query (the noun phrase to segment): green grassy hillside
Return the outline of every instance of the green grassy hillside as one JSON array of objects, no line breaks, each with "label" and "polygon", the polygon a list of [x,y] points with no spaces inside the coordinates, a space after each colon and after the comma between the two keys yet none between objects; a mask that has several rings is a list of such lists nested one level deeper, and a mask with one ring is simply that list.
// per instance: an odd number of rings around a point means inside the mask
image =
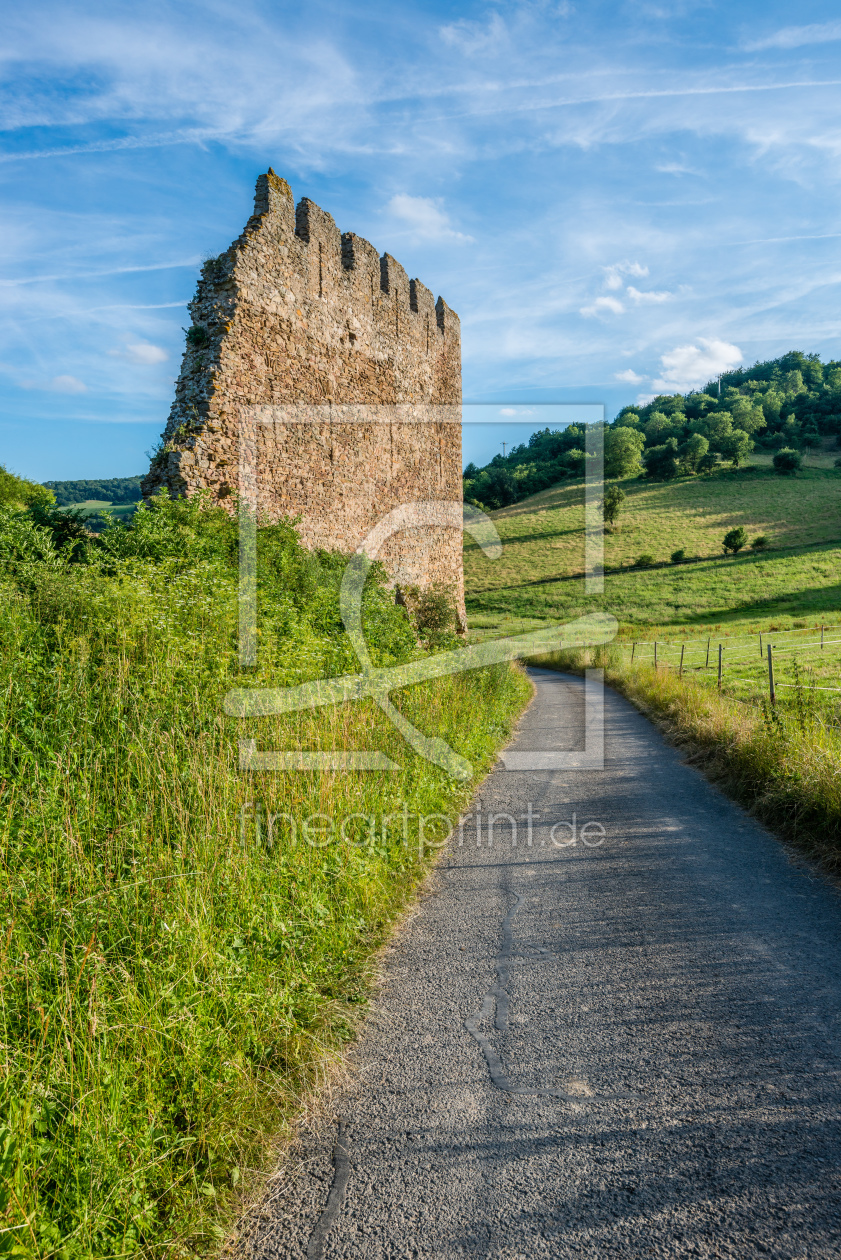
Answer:
[{"label": "green grassy hillside", "polygon": [[137,509],[138,503],[133,501],[125,503],[106,500],[89,499],[79,502],[74,502],[64,505],[64,510],[80,514],[83,518],[95,517],[106,514],[111,515],[122,521],[128,521]]},{"label": "green grassy hillside", "polygon": [[[675,628],[771,620],[780,624],[841,608],[838,562],[841,545],[841,473],[834,468],[834,453],[807,455],[801,473],[783,478],[772,471],[768,457],[757,456],[747,467],[669,481],[627,480],[621,483],[626,495],[616,531],[605,535],[605,591],[603,596],[585,596],[583,578],[584,481],[567,482],[492,515],[505,546],[500,560],[489,561],[473,542],[465,547],[465,577],[471,629],[478,634],[510,628],[512,624],[570,617],[586,609],[601,608],[614,614],[629,632],[652,626]],[[725,558],[721,544],[725,532],[742,525],[751,537],[762,534],[769,538],[769,551]],[[632,568],[639,555],[653,555],[657,568]],[[679,566],[669,563],[670,555],[681,548],[690,559]]]}]

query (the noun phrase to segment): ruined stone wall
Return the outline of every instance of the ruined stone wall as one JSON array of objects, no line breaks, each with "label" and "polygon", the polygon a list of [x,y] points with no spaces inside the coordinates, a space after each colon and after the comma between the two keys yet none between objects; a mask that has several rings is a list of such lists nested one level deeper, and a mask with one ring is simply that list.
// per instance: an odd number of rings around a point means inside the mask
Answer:
[{"label": "ruined stone wall", "polygon": [[[239,446],[242,421],[259,414],[255,428],[258,509],[265,517],[300,516],[299,534],[305,546],[354,551],[381,517],[405,503],[422,500],[461,501],[460,330],[458,317],[388,254],[380,258],[371,244],[351,233],[341,235],[330,216],[306,198],[295,207],[289,185],[270,171],[258,178],[254,213],[243,233],[220,258],[206,262],[190,310],[193,321],[161,452],[155,458],[142,487],[147,496],[163,487],[180,496],[206,489],[215,501],[232,506],[238,489]],[[445,582],[463,607],[461,540],[458,530],[428,525],[402,531],[383,546],[380,557],[400,585]]]}]

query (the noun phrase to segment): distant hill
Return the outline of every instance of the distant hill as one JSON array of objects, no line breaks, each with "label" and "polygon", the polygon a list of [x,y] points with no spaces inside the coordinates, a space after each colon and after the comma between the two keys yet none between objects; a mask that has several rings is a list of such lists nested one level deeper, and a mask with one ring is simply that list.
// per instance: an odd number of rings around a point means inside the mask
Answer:
[{"label": "distant hill", "polygon": [[[626,406],[605,429],[605,475],[610,478],[642,474],[653,480],[669,480],[677,476],[709,473],[722,462],[737,467],[756,448],[771,452],[785,447],[800,450],[820,447],[827,436],[841,439],[841,361],[821,362],[819,355],[792,351],[780,357],[730,372],[699,390],[685,394],[659,395],[645,404]],[[480,469],[471,463],[464,471],[464,500],[491,509],[509,506],[568,478],[583,476],[596,425],[575,424],[561,430],[545,429]]]},{"label": "distant hill", "polygon": [[113,504],[127,504],[137,502],[142,498],[141,487],[142,474],[136,477],[63,481],[53,480],[42,483],[53,492],[58,506],[65,506],[93,501],[109,502]]}]

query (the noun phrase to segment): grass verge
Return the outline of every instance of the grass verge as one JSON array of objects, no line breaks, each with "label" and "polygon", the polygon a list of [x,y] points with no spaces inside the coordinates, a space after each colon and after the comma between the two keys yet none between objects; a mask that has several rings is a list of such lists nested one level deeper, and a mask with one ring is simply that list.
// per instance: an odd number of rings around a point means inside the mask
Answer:
[{"label": "grass verge", "polygon": [[[260,529],[259,669],[243,678],[237,663],[236,529],[228,518],[193,501],[140,508],[129,526],[115,522],[72,563],[24,513],[6,513],[0,526],[0,1254],[39,1257],[193,1256],[214,1250],[270,1145],[323,1061],[352,1035],[366,997],[368,962],[430,862],[470,789],[414,753],[378,708],[367,702],[266,719],[228,719],[221,701],[233,685],[284,686],[359,669],[338,614],[338,589],[345,558],[304,552],[288,525]],[[496,666],[405,689],[391,699],[425,733],[446,739],[483,776],[531,693],[523,672]],[[396,772],[244,774],[238,766],[238,740],[245,736],[264,749],[377,749],[399,763]],[[404,613],[375,574],[365,591],[364,627],[375,665],[397,664],[424,653]]]},{"label": "grass verge", "polygon": [[610,648],[551,654],[535,659],[533,663],[578,673],[589,665],[604,666],[606,680],[655,721],[670,739],[688,752],[691,760],[725,791],[777,833],[808,854],[833,875],[841,874],[841,739],[836,708],[823,705],[804,686],[773,707],[766,702],[748,704],[713,690],[691,677],[679,678],[674,671],[623,662],[615,649]]}]

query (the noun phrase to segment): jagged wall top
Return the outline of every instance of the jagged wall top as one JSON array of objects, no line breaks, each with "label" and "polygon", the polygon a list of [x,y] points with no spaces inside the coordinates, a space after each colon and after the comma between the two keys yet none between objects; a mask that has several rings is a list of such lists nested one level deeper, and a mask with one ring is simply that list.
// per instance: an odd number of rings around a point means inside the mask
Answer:
[{"label": "jagged wall top", "polygon": [[[245,406],[297,403],[380,404],[459,406],[461,399],[460,325],[456,314],[386,252],[381,257],[370,243],[354,233],[340,233],[332,217],[306,197],[295,206],[290,186],[271,169],[257,179],[254,211],[240,236],[219,257],[205,262],[195,296],[189,305],[192,324],[161,449],[143,485],[147,495],[163,487],[179,495],[206,488],[220,502],[233,496],[239,419]],[[446,477],[450,492],[460,494],[460,481]],[[444,456],[440,448],[428,457],[441,467]],[[346,466],[353,465],[353,454],[346,452]],[[277,484],[278,512],[283,496]]]},{"label": "jagged wall top", "polygon": [[[370,243],[353,233],[340,234],[332,217],[306,197],[295,205],[289,184],[271,169],[257,179],[254,211],[240,237],[220,256],[205,263],[190,311],[193,322],[164,437],[166,461],[159,458],[147,481],[150,492],[164,484],[177,493],[190,493],[192,477],[182,478],[190,459],[179,459],[179,452],[193,450],[199,432],[233,420],[232,409],[243,405],[299,402],[460,404],[461,397],[460,328],[457,315],[418,280],[409,278],[403,267],[388,253],[380,256]],[[207,488],[213,489],[213,459],[202,475]]]},{"label": "jagged wall top", "polygon": [[381,291],[387,294],[398,292],[408,293],[408,307],[417,314],[434,308],[438,326],[445,332],[449,323],[451,331],[459,331],[458,318],[441,296],[433,303],[432,293],[417,279],[410,279],[401,264],[388,253],[379,257],[374,247],[366,240],[353,233],[340,233],[332,216],[304,196],[295,208],[291,186],[270,167],[267,173],[259,176],[256,184],[254,213],[246,226],[244,236],[262,227],[264,216],[274,216],[287,232],[291,232],[308,245],[313,243],[339,257],[345,270],[359,270],[378,278]]},{"label": "jagged wall top", "polygon": [[[206,490],[214,501],[233,507],[237,488],[240,422],[250,408],[289,404],[320,404],[305,423],[258,425],[259,511],[268,517],[295,516],[304,544],[353,552],[376,522],[399,505],[417,501],[461,499],[461,371],[459,318],[387,253],[380,256],[369,242],[352,233],[340,234],[331,216],[305,197],[296,208],[289,185],[271,170],[257,180],[254,211],[239,238],[220,256],[205,263],[190,309],[192,323],[163,443],[144,482],[145,495],[163,488],[182,496]],[[417,530],[390,544],[382,558],[400,584],[445,581],[462,601],[461,540],[453,531]],[[360,404],[374,422],[343,424],[334,405]]]}]

